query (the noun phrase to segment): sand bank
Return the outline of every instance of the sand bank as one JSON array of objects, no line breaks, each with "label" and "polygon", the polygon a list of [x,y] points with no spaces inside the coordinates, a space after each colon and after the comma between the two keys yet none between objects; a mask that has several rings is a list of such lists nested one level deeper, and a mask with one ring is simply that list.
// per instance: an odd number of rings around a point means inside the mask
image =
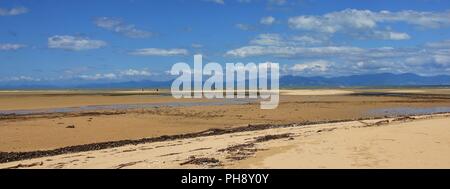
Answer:
[{"label": "sand bank", "polygon": [[280,90],[280,94],[283,95],[306,95],[304,96],[311,95],[338,95],[351,94],[355,92],[348,90],[332,90],[322,89],[312,90],[300,89],[298,90]]}]

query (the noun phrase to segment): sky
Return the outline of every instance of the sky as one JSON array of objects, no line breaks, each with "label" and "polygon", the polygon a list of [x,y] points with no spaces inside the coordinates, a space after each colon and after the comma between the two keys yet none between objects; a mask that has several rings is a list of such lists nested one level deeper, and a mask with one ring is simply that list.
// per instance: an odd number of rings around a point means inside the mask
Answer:
[{"label": "sky", "polygon": [[135,80],[167,80],[174,77],[168,74],[173,64],[183,61],[193,66],[193,54],[202,54],[205,62],[227,63],[271,62],[280,63],[281,75],[320,76],[328,77],[346,75],[381,73],[415,73],[421,75],[450,75],[450,1],[442,0],[379,0],[375,1],[345,0],[337,1],[301,0],[118,0],[0,0],[0,83],[26,82],[31,83],[68,83],[117,82]]}]

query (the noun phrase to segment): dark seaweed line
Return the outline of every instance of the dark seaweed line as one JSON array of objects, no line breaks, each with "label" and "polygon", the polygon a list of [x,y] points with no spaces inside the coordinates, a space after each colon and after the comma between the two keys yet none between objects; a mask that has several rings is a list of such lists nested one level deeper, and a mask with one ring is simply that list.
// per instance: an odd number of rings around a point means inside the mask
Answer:
[{"label": "dark seaweed line", "polygon": [[[295,127],[319,124],[353,121],[372,119],[388,118],[385,116],[381,117],[364,118],[354,119],[333,120],[315,121],[306,121],[299,123],[283,124],[279,124],[275,125],[271,124],[248,125],[248,126],[232,128],[228,129],[220,129],[214,128],[199,132],[175,135],[165,135],[157,137],[150,138],[146,138],[134,140],[125,140],[105,142],[88,144],[71,146],[50,150],[37,151],[21,152],[0,152],[0,163],[4,163],[28,159],[66,154],[71,153],[82,152],[106,149],[110,148],[119,147],[127,145],[135,145],[147,143],[167,141],[200,137],[219,135],[241,132],[262,130],[274,128],[278,128]],[[391,116],[394,117],[399,117],[397,116]]]},{"label": "dark seaweed line", "polygon": [[348,94],[350,96],[384,96],[399,97],[403,97],[415,99],[422,99],[426,100],[430,99],[443,100],[448,100],[450,99],[450,95],[444,94],[424,94],[404,93],[399,93],[381,92],[358,92],[360,93]]}]

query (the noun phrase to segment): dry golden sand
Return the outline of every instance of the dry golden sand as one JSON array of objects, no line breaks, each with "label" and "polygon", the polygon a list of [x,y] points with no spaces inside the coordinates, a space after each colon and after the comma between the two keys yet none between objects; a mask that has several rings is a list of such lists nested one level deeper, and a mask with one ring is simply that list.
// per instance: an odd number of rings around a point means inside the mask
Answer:
[{"label": "dry golden sand", "polygon": [[322,89],[310,90],[304,89],[300,89],[302,90],[280,90],[280,94],[283,95],[301,95],[305,96],[318,95],[337,95],[350,94],[354,93],[354,91],[348,90],[340,90]]},{"label": "dry golden sand", "polygon": [[296,126],[235,133],[211,136],[125,146],[101,150],[67,154],[0,164],[0,168],[450,168],[450,113],[430,116],[418,116],[398,119],[392,118],[331,123],[303,126]]},{"label": "dry golden sand", "polygon": [[[261,110],[258,103],[238,105],[208,106],[174,107],[151,108],[144,110],[114,111],[100,111],[95,114],[68,113],[31,116],[20,116],[0,119],[0,152],[9,152],[46,150],[76,145],[131,139],[135,139],[196,132],[202,131],[213,128],[227,128],[245,126],[249,124],[273,124],[296,123],[306,121],[341,120],[368,118],[372,116],[367,114],[369,110],[378,108],[399,107],[428,107],[443,106],[450,107],[450,99],[440,98],[404,97],[338,95],[285,95],[282,93],[280,105],[276,110]],[[176,100],[169,96],[156,96],[150,92],[129,91],[125,92],[87,92],[83,91],[71,92],[64,91],[52,92],[5,92],[0,94],[0,110],[27,109],[108,104],[120,104],[204,101],[203,99],[184,99]],[[298,90],[291,93],[300,93],[305,90]],[[65,128],[73,124],[76,128]],[[439,93],[434,90],[426,90],[433,93]],[[319,94],[321,90],[313,90]],[[330,89],[324,92],[329,93]]]},{"label": "dry golden sand", "polygon": [[330,132],[326,132],[319,134],[315,134],[296,140],[289,142],[273,143],[263,147],[268,149],[247,160],[233,164],[232,167],[238,168],[444,168],[450,168],[450,117],[439,117],[432,119],[422,120],[405,123],[395,123],[383,126],[362,128],[348,128],[344,127]]}]

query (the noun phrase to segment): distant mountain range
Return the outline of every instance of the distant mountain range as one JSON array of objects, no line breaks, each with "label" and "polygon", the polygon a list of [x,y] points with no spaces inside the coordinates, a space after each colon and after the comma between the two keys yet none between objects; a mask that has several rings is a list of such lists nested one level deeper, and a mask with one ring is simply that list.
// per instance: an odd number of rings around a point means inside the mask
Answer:
[{"label": "distant mountain range", "polygon": [[[313,77],[293,76],[294,75],[282,76],[280,79],[280,87],[348,87],[393,86],[435,86],[450,85],[450,75],[426,76],[421,76],[409,73],[401,74],[381,73],[379,74],[373,74],[357,75],[333,77],[325,77],[317,76]],[[109,83],[93,83],[76,85],[76,84],[61,85],[55,84],[29,83],[0,83],[0,89],[60,89],[64,88],[85,89],[105,89],[140,88],[170,88],[172,81],[155,81],[143,80],[141,81],[113,82]]]},{"label": "distant mountain range", "polygon": [[346,87],[369,86],[413,86],[436,85],[450,85],[450,75],[426,76],[421,76],[414,74],[409,73],[401,74],[382,73],[378,74],[354,75],[350,76],[330,77],[331,78],[323,77],[312,77],[290,76],[283,76],[280,80],[280,86],[287,87],[292,87],[313,86],[324,87],[328,86],[333,87]]}]

